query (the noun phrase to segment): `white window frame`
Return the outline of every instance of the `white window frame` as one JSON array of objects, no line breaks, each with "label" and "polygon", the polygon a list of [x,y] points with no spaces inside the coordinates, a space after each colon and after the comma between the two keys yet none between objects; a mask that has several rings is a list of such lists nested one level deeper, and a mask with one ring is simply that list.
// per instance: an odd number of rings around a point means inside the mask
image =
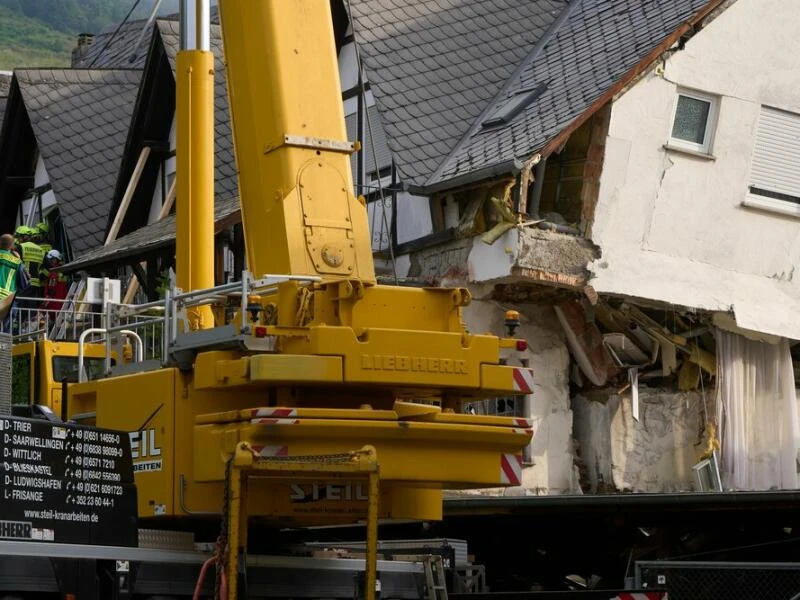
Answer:
[{"label": "white window frame", "polygon": [[[693,90],[678,88],[675,97],[671,118],[669,124],[669,138],[668,147],[685,150],[711,156],[718,117],[720,100],[719,96]],[[680,98],[682,96],[709,103],[709,112],[707,118],[703,143],[699,144],[678,138],[672,136]]]},{"label": "white window frame", "polygon": [[[751,172],[748,176],[748,188],[742,203],[744,206],[768,211],[792,217],[800,217],[800,202],[792,200],[773,197],[769,195],[751,191],[750,187],[753,185],[753,178],[752,171],[754,167],[754,158],[751,158]],[[768,105],[762,105],[760,108],[761,114],[759,118],[753,143],[757,143],[760,129],[762,125],[763,112],[768,111],[788,113],[794,117],[800,117],[800,113]],[[792,198],[800,198],[800,196],[792,196]]]}]

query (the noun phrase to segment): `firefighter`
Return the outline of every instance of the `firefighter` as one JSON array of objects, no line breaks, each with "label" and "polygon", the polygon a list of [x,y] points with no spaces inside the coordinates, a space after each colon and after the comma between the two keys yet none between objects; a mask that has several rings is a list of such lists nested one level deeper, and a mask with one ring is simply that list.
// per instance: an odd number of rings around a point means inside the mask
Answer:
[{"label": "firefighter", "polygon": [[41,222],[36,225],[36,229],[38,233],[38,239],[34,241],[36,241],[42,249],[46,256],[53,247],[49,238],[49,226],[47,222]]},{"label": "firefighter", "polygon": [[21,257],[21,244],[28,240],[29,231],[29,227],[23,225],[19,225],[15,230],[14,237],[14,242],[13,251],[19,259]]},{"label": "firefighter", "polygon": [[[20,308],[36,309],[38,304],[35,299],[42,298],[43,287],[47,280],[46,270],[42,267],[45,255],[40,246],[32,240],[36,237],[36,230],[26,226],[17,229],[19,237],[22,241],[20,248],[22,261],[30,278],[30,283],[25,289],[17,293],[17,297],[21,299]],[[28,300],[22,301],[23,297]]]},{"label": "firefighter", "polygon": [[46,300],[44,307],[46,312],[47,324],[48,329],[51,327],[57,316],[57,313],[63,309],[65,299],[68,293],[68,289],[69,281],[66,275],[59,271],[63,258],[60,252],[56,249],[52,249],[46,254],[45,261],[48,272],[48,278],[47,283],[44,289],[44,296]]},{"label": "firefighter", "polygon": [[52,249],[46,254],[46,262],[49,275],[44,292],[44,297],[51,300],[45,304],[45,309],[51,311],[56,311],[60,310],[68,291],[68,278],[61,272],[57,270],[62,264],[62,255],[58,250]]},{"label": "firefighter", "polygon": [[14,236],[5,234],[0,237],[0,316],[3,331],[10,332],[10,319],[11,309],[18,291],[28,286],[28,277],[21,259],[14,252]]}]

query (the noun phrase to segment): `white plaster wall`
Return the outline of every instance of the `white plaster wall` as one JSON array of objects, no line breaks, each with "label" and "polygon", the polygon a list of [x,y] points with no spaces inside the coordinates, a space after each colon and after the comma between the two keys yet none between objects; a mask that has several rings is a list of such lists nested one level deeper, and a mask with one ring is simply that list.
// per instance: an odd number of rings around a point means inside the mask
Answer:
[{"label": "white plaster wall", "polygon": [[473,244],[468,259],[467,269],[470,282],[480,283],[502,278],[509,275],[519,253],[519,232],[516,228],[508,231],[491,244],[484,243],[479,237],[473,238]]},{"label": "white plaster wall", "polygon": [[[718,310],[733,310],[741,326],[800,339],[800,313],[794,308],[800,299],[800,278],[794,277],[795,266],[800,262],[799,219],[743,207],[758,116],[762,104],[800,113],[800,42],[797,6],[784,0],[738,0],[669,59],[626,92],[613,104],[599,197],[592,236],[602,250],[602,258],[591,264],[596,291],[664,301],[679,305]],[[662,148],[668,139],[678,85],[722,96],[711,161]]]},{"label": "white plaster wall", "polygon": [[494,493],[517,494],[557,494],[579,492],[577,477],[573,465],[572,416],[568,391],[569,356],[564,335],[552,307],[540,305],[503,305],[490,301],[473,301],[464,311],[464,319],[469,330],[473,332],[490,331],[501,336],[505,333],[503,322],[505,310],[512,308],[520,311],[521,326],[517,331],[517,337],[528,340],[529,348],[525,355],[534,371],[534,393],[528,397],[526,404],[527,417],[533,419],[534,435],[531,446],[532,465],[524,468],[521,489],[492,490]]},{"label": "white plaster wall", "polygon": [[[612,390],[602,402],[580,396],[573,398],[572,405],[575,417],[574,434],[578,444],[578,453],[583,463],[591,492],[629,491],[658,493],[689,491],[694,489],[692,468],[703,448],[703,396],[699,393],[666,393],[640,386],[640,421],[633,419],[630,393],[619,396]],[[706,393],[706,402],[710,402],[712,394]],[[713,406],[708,403],[707,410],[713,414]]]}]

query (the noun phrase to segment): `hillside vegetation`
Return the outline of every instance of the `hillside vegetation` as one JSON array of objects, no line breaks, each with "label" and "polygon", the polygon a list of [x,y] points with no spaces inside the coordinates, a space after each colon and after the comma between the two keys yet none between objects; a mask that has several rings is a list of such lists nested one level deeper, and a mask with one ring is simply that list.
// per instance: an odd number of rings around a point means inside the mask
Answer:
[{"label": "hillside vegetation", "polygon": [[[79,33],[98,33],[107,27],[122,20],[137,0],[0,0],[0,70],[10,70],[23,67],[49,67],[70,66],[71,52]],[[140,0],[131,18],[140,18],[149,14],[156,0]],[[176,12],[177,0],[162,0],[159,13]]]}]

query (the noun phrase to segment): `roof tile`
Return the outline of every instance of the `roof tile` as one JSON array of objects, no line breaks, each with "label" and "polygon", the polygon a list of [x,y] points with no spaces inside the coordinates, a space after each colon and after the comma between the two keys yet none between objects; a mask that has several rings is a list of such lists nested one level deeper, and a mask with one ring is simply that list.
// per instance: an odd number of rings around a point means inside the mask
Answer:
[{"label": "roof tile", "polygon": [[60,212],[68,229],[73,249],[79,254],[102,243],[105,220],[109,210],[141,75],[141,70],[111,70],[19,69],[15,73],[39,148],[54,190],[59,199]]},{"label": "roof tile", "polygon": [[[488,132],[482,131],[479,123],[474,123],[471,132],[453,151],[439,170],[427,183],[432,184],[441,183],[468,172],[516,158],[529,156],[544,145],[591,105],[614,81],[630,70],[654,47],[685,20],[706,4],[708,0],[674,0],[668,3],[657,0],[581,0],[539,53],[526,59],[514,81],[510,82],[507,93],[533,87],[540,82],[549,82],[548,89],[511,124]],[[504,92],[492,105],[507,97]]]},{"label": "roof tile", "polygon": [[[355,34],[385,129],[399,169],[410,183],[423,184],[468,130],[472,121],[494,97],[517,65],[531,50],[538,39],[566,5],[565,0],[364,0],[350,0]],[[438,118],[432,121],[448,123],[437,134],[436,144],[425,142],[433,114]],[[402,118],[392,113],[402,107],[405,112]]]}]

